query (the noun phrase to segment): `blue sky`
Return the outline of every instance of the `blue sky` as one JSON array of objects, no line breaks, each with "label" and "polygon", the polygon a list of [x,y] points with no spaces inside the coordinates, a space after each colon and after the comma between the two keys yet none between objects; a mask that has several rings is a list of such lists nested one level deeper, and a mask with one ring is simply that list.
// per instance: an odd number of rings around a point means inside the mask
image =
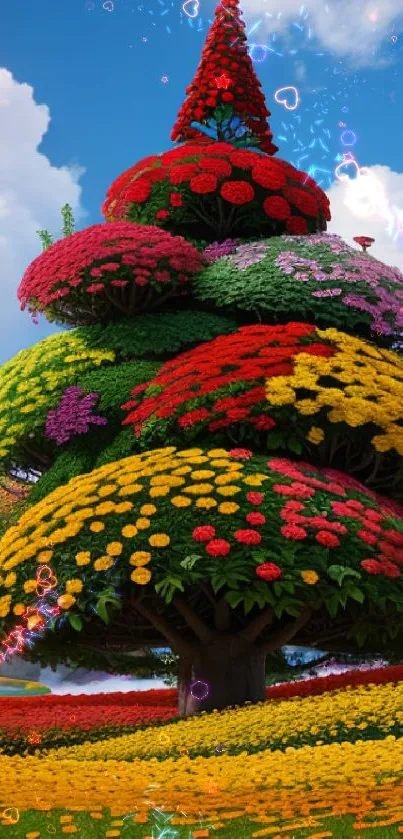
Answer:
[{"label": "blue sky", "polygon": [[[100,206],[113,179],[144,156],[171,148],[170,132],[187,85],[192,80],[215,5],[207,0],[191,0],[184,9],[196,16],[190,20],[179,2],[114,0],[4,0],[0,7],[1,50],[0,55],[0,252],[4,303],[0,321],[0,363],[56,329],[41,322],[36,328],[14,301],[16,288],[27,265],[41,251],[34,229],[48,226],[58,238],[60,227],[59,209],[67,201],[74,206],[79,228],[102,221]],[[334,229],[346,238],[346,217],[341,184],[335,180],[334,170],[348,149],[341,140],[342,131],[353,131],[356,141],[351,150],[361,167],[368,167],[370,176],[381,182],[390,212],[388,226],[380,211],[358,221],[353,233],[375,234],[374,256],[403,267],[403,239],[396,224],[401,207],[403,228],[403,10],[401,0],[328,0],[307,0],[304,7],[294,0],[248,0],[242,5],[255,67],[272,114],[270,124],[281,156],[313,174],[334,199]],[[273,100],[277,88],[295,85],[301,101],[294,112]]]}]

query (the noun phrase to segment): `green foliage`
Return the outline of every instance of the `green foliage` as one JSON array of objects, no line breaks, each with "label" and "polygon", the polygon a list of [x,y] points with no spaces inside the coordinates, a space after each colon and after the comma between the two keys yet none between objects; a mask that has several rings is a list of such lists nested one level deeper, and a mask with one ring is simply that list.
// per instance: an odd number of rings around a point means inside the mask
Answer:
[{"label": "green foliage", "polygon": [[[63,220],[63,238],[74,234],[75,222],[71,206],[69,204],[65,204],[61,209],[61,213]],[[36,231],[41,241],[43,252],[55,242],[52,235],[47,229],[41,229]]]}]

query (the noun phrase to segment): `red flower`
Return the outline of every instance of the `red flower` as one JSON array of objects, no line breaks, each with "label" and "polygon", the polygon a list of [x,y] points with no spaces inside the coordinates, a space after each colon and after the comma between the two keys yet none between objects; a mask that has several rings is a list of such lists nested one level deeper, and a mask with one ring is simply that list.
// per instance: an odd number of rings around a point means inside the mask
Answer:
[{"label": "red flower", "polygon": [[357,530],[357,536],[362,539],[362,540],[368,544],[372,545],[376,544],[378,538],[371,533],[367,531],[363,530],[359,530],[358,532]]},{"label": "red flower", "polygon": [[282,220],[286,220],[291,214],[291,209],[287,201],[282,196],[270,196],[265,199],[263,203],[263,209],[268,217]]},{"label": "red flower", "polygon": [[242,543],[247,544],[255,545],[260,544],[262,538],[260,533],[256,531],[249,529],[243,529],[235,531],[234,535],[237,540]]},{"label": "red flower", "polygon": [[204,408],[200,408],[189,412],[183,415],[178,419],[178,423],[180,427],[185,428],[193,426],[193,425],[210,417],[211,416],[210,411]]},{"label": "red flower", "polygon": [[179,193],[175,193],[175,192],[170,194],[170,202],[171,206],[175,207],[179,207],[182,206],[182,195]]},{"label": "red flower", "polygon": [[246,519],[248,523],[254,526],[256,526],[263,525],[266,521],[266,517],[262,514],[258,512],[251,512],[246,515]]},{"label": "red flower", "polygon": [[323,545],[327,547],[336,547],[340,545],[340,541],[337,536],[332,533],[328,531],[319,531],[316,535],[316,541]]},{"label": "red flower", "polygon": [[270,430],[276,425],[275,421],[266,415],[261,414],[257,416],[253,417],[252,416],[250,421],[254,424],[257,430],[266,431]]},{"label": "red flower", "polygon": [[158,219],[164,219],[168,217],[169,215],[169,211],[164,209],[162,209],[157,212],[155,217]]},{"label": "red flower", "polygon": [[203,526],[199,526],[194,529],[192,534],[193,538],[197,541],[207,541],[212,540],[216,533],[215,528],[209,525],[205,525]]},{"label": "red flower", "polygon": [[278,164],[270,160],[264,160],[256,162],[252,170],[252,178],[256,183],[265,188],[275,190],[284,188],[286,184],[286,179],[284,174]]},{"label": "red flower", "polygon": [[194,163],[185,163],[174,167],[170,172],[169,179],[172,184],[177,184],[188,181],[199,172],[198,166]]},{"label": "red flower", "polygon": [[202,157],[199,161],[199,167],[204,170],[213,174],[220,178],[225,177],[230,177],[232,170],[232,168],[229,162],[221,158],[215,157]]},{"label": "red flower", "polygon": [[318,205],[313,195],[300,189],[291,187],[284,190],[284,197],[299,210],[307,215],[315,217],[318,215]]},{"label": "red flower", "polygon": [[207,553],[211,556],[216,556],[214,557],[222,556],[226,556],[230,551],[230,544],[226,540],[222,539],[214,539],[208,543],[206,547]]},{"label": "red flower", "polygon": [[240,459],[248,459],[252,457],[253,456],[253,452],[247,449],[238,448],[234,448],[229,451],[229,454],[233,457]]},{"label": "red flower", "polygon": [[259,156],[254,152],[243,150],[237,150],[230,154],[229,159],[233,166],[243,169],[251,169]]},{"label": "red flower", "polygon": [[381,563],[373,559],[368,559],[360,562],[360,565],[369,573],[375,575],[382,573],[383,569]]},{"label": "red flower", "polygon": [[189,186],[192,191],[198,194],[206,194],[211,193],[216,191],[217,187],[217,179],[215,175],[202,173],[198,174],[191,178]]},{"label": "red flower", "polygon": [[396,578],[401,576],[401,572],[399,568],[392,562],[384,559],[382,566],[383,572],[387,577],[392,578]]},{"label": "red flower", "polygon": [[262,564],[256,568],[256,575],[267,581],[277,580],[281,577],[282,573],[281,569],[275,563],[267,562]]},{"label": "red flower", "polygon": [[130,184],[127,188],[124,193],[124,199],[129,202],[143,203],[147,200],[150,194],[151,190],[151,186],[150,182],[146,179],[140,178]]},{"label": "red flower", "polygon": [[264,499],[264,495],[263,493],[255,492],[248,492],[246,496],[247,500],[252,504],[256,506],[258,506],[262,503]]},{"label": "red flower", "polygon": [[303,217],[297,216],[290,216],[286,223],[287,231],[294,235],[305,235],[308,231],[308,227],[306,221]]},{"label": "red flower", "polygon": [[227,201],[238,206],[242,205],[251,201],[254,199],[255,195],[253,187],[245,181],[228,181],[222,184],[220,191],[221,196]]},{"label": "red flower", "polygon": [[296,525],[290,523],[282,526],[281,531],[282,535],[286,538],[288,538],[296,541],[305,539],[307,537],[307,533],[305,529]]}]

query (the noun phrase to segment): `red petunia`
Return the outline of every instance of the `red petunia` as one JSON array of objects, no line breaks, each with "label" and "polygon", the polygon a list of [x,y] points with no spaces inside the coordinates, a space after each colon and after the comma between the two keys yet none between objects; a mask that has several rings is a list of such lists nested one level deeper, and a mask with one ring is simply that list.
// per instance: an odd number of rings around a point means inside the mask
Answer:
[{"label": "red petunia", "polygon": [[238,542],[254,545],[260,544],[262,538],[260,533],[256,531],[249,529],[242,529],[235,531],[234,536]]},{"label": "red petunia", "polygon": [[197,541],[208,541],[214,538],[216,532],[214,527],[207,525],[202,525],[204,526],[199,526],[194,529],[192,534],[193,538]]},{"label": "red petunia", "polygon": [[222,539],[214,539],[208,543],[206,547],[206,550],[209,555],[217,557],[220,556],[226,556],[230,551],[230,544],[226,540]]},{"label": "red petunia", "polygon": [[280,220],[285,220],[291,216],[291,209],[287,201],[282,196],[270,196],[265,199],[263,203],[263,210],[268,217]]}]

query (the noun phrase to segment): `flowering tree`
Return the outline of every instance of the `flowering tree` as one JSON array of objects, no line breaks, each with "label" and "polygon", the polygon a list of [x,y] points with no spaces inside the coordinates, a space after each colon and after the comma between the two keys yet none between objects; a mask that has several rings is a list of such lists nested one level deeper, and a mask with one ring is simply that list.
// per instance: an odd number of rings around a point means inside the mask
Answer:
[{"label": "flowering tree", "polygon": [[[62,660],[98,667],[103,655],[122,670],[138,648],[168,646],[179,657],[181,713],[264,700],[266,657],[289,642],[339,651],[393,652],[403,643],[403,361],[395,348],[402,329],[403,278],[400,272],[324,233],[330,213],[327,198],[311,178],[274,157],[264,106],[246,51],[227,44],[228,36],[246,44],[235,0],[226,7],[219,6],[196,79],[174,130],[183,145],[139,162],[111,185],[103,209],[107,222],[75,233],[71,224],[64,239],[52,244],[27,268],[18,292],[22,307],[75,327],[18,354],[0,369],[0,460],[5,470],[35,467],[39,478],[0,539],[0,657],[19,650],[44,662]],[[210,91],[210,68],[218,72],[217,96]],[[266,145],[244,147],[254,136],[266,138]]]}]

